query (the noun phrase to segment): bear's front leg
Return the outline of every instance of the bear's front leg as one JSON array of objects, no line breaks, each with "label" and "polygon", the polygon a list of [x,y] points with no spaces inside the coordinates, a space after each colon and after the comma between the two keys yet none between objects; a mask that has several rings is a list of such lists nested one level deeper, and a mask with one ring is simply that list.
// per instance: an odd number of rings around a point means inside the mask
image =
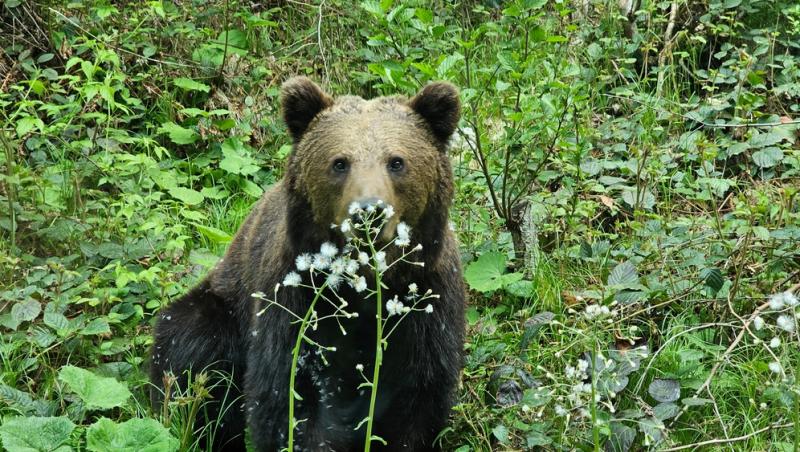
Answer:
[{"label": "bear's front leg", "polygon": [[272,322],[268,330],[264,327],[255,330],[258,334],[251,339],[248,355],[247,372],[245,376],[245,385],[247,422],[255,450],[262,452],[277,452],[286,446],[287,436],[289,395],[288,395],[293,343],[292,338],[296,338],[296,331],[293,335],[290,328],[286,327],[289,323],[288,317],[283,325],[279,322]]}]

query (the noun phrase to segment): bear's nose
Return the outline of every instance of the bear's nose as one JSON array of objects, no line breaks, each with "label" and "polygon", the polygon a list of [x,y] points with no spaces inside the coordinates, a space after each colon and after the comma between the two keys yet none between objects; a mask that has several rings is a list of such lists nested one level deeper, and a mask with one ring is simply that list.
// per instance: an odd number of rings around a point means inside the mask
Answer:
[{"label": "bear's nose", "polygon": [[358,208],[351,215],[351,221],[353,225],[358,226],[364,224],[369,219],[379,218],[382,214],[386,205],[382,200],[376,197],[369,198],[366,198],[353,202]]}]

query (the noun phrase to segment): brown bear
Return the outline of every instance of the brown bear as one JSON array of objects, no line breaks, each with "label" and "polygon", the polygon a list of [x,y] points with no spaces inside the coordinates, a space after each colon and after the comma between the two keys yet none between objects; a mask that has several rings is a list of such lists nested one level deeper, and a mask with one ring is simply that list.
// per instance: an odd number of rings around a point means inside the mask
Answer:
[{"label": "brown bear", "polygon": [[[435,438],[446,423],[454,398],[462,365],[465,295],[457,242],[448,225],[448,212],[454,192],[451,166],[446,151],[460,115],[458,91],[448,82],[430,83],[411,99],[395,96],[367,100],[353,96],[332,98],[307,78],[299,77],[286,81],[281,90],[282,115],[294,142],[283,179],[263,195],[232,241],[225,256],[199,285],[158,314],[151,368],[151,381],[163,390],[164,372],[173,372],[184,387],[189,371],[232,374],[232,386],[218,381],[211,394],[215,399],[202,421],[217,420],[212,449],[243,450],[245,425],[257,450],[273,452],[287,447],[290,368],[299,325],[288,312],[305,313],[315,293],[304,287],[283,287],[275,293],[281,308],[265,309],[265,301],[252,297],[257,291],[269,294],[294,269],[297,256],[317,251],[324,242],[344,245],[344,233],[330,226],[348,219],[350,205],[392,205],[395,214],[380,234],[383,242],[393,237],[400,221],[411,227],[411,240],[422,245],[412,262],[393,266],[384,274],[384,300],[407,295],[410,283],[421,292],[429,290],[439,295],[431,313],[413,312],[396,325],[384,354],[372,433],[386,441],[372,443],[375,450],[436,451]],[[360,315],[337,322],[322,323],[307,335],[337,351],[323,355],[305,343],[296,377],[295,450],[362,451],[370,394],[358,385],[365,381],[356,368],[371,376],[374,355],[376,307],[344,284],[336,294],[349,302]],[[161,403],[161,391],[155,390],[153,404]],[[327,315],[321,306],[319,317]]]}]

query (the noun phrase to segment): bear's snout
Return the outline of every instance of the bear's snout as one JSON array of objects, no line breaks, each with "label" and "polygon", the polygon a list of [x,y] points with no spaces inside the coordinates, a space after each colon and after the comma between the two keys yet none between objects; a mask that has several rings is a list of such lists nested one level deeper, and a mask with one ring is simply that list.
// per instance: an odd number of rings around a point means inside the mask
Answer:
[{"label": "bear's snout", "polygon": [[351,214],[350,219],[353,225],[358,227],[363,225],[369,216],[373,216],[375,218],[381,217],[384,213],[386,204],[382,199],[375,197],[370,197],[357,200],[352,203],[350,210]]}]

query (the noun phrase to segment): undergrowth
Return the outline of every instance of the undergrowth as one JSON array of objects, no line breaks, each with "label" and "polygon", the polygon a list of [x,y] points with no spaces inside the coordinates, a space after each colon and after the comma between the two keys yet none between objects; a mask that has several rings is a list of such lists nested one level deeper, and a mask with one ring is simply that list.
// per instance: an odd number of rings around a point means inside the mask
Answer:
[{"label": "undergrowth", "polygon": [[444,450],[679,450],[700,447],[787,451],[800,449],[800,363],[797,294],[800,282],[800,147],[800,6],[790,0],[707,0],[638,2],[520,0],[453,2],[271,2],[207,1],[175,2],[5,1],[0,8],[0,441],[8,450],[120,449],[195,450],[198,426],[191,421],[208,395],[201,376],[174,394],[164,412],[151,412],[146,367],[154,314],[196,282],[214,264],[263,188],[279,180],[290,145],[278,115],[277,86],[290,75],[310,75],[338,95],[412,94],[428,81],[445,78],[462,87],[463,118],[451,148],[458,194],[450,216],[460,239],[470,293],[465,364],[459,401],[440,440]]}]

